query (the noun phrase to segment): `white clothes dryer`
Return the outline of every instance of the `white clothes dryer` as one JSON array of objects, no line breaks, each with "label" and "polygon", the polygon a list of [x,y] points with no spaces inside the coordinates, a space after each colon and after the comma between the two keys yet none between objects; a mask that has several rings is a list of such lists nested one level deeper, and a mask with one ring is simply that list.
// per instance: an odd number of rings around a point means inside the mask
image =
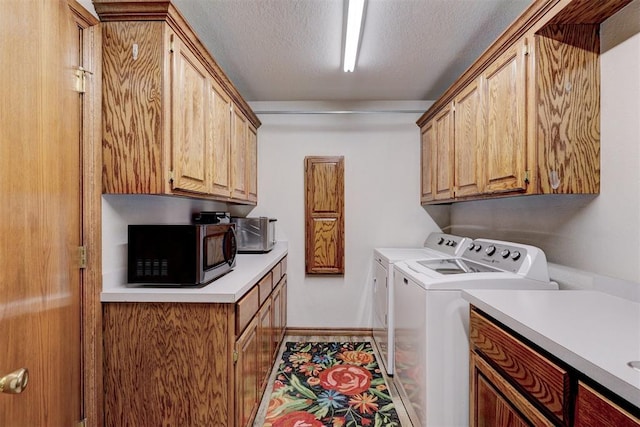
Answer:
[{"label": "white clothes dryer", "polygon": [[393,324],[394,319],[393,308],[393,264],[399,261],[418,258],[425,259],[440,259],[458,257],[464,250],[466,245],[471,243],[471,239],[433,231],[427,238],[423,247],[415,248],[374,248],[374,270],[372,279],[373,289],[373,300],[372,327],[374,342],[381,356],[384,369],[388,375],[393,375],[393,353],[394,349],[393,340],[394,329]]}]

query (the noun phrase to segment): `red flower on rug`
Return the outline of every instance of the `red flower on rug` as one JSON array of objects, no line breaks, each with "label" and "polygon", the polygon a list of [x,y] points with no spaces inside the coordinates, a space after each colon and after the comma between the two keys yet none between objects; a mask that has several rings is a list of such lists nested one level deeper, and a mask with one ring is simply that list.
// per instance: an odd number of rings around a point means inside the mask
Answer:
[{"label": "red flower on rug", "polygon": [[366,342],[329,342],[297,343],[287,342],[277,374],[265,420],[264,427],[348,427],[381,426],[396,427],[400,425],[399,419],[370,343]]},{"label": "red flower on rug", "polygon": [[319,377],[321,386],[325,389],[330,390],[334,390],[348,396],[350,396],[361,393],[369,389],[371,382],[372,375],[369,371],[359,366],[347,365],[338,365],[321,372]]}]

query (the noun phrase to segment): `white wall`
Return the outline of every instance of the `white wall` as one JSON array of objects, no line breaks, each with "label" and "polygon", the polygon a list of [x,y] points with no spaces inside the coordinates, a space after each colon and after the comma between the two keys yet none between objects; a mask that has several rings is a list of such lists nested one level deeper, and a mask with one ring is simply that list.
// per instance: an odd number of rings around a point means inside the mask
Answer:
[{"label": "white wall", "polygon": [[542,196],[459,203],[451,206],[451,232],[474,237],[485,236],[500,239],[519,241],[542,247],[550,261],[578,269],[640,283],[640,0],[635,0],[601,26],[601,85],[601,193],[597,196]]},{"label": "white wall", "polygon": [[[421,246],[427,235],[439,228],[419,204],[419,130],[415,123],[420,114],[259,114],[263,124],[259,131],[258,170],[259,196],[258,207],[250,214],[277,217],[278,238],[289,242],[288,274],[288,326],[293,327],[320,327],[370,328],[371,296],[370,276],[372,265],[372,248],[383,246]],[[313,155],[345,156],[345,275],[337,277],[318,277],[304,276],[304,157]],[[310,105],[299,103],[255,103],[251,105],[257,112],[274,105],[283,110],[307,109]],[[396,104],[385,105],[377,103],[376,108],[395,108]],[[421,112],[427,108],[422,102]]]}]

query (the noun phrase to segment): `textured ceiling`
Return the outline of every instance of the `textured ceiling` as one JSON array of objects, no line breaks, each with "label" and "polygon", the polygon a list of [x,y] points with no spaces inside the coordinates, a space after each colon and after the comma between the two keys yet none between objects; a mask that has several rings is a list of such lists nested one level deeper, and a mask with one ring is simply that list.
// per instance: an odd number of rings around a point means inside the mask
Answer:
[{"label": "textured ceiling", "polygon": [[174,0],[175,4],[184,15],[245,98],[250,101],[331,100],[432,100],[440,96],[446,89],[531,2],[531,0],[368,0],[360,51],[354,73],[344,73],[341,66],[344,0]]},{"label": "textured ceiling", "polygon": [[[360,52],[354,73],[342,72],[343,18],[346,0],[172,0],[189,22],[244,97],[249,101],[302,101],[434,100],[438,98],[533,0],[367,0]],[[86,7],[94,13],[90,0],[79,0]]]}]

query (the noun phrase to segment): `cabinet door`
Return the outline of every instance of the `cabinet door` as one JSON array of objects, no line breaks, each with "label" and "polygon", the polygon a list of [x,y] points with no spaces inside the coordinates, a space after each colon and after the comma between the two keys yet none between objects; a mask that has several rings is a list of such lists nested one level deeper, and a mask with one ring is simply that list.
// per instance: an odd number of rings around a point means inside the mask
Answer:
[{"label": "cabinet door", "polygon": [[476,79],[465,88],[454,100],[455,109],[454,126],[454,151],[455,155],[454,170],[454,191],[456,197],[462,197],[481,194],[484,189],[483,177],[484,171],[485,153],[484,134],[485,130],[482,103],[481,79]]},{"label": "cabinet door", "polygon": [[452,105],[448,105],[439,113],[434,117],[435,141],[435,189],[434,198],[437,200],[453,199],[453,142],[454,132],[453,125],[454,121]]},{"label": "cabinet door", "polygon": [[208,166],[206,161],[208,153],[207,135],[208,131],[207,120],[209,78],[206,70],[190,50],[174,36],[174,78],[172,83],[173,139],[172,151],[173,173],[173,189],[199,193],[210,193]]},{"label": "cabinet door", "polygon": [[274,343],[274,356],[276,355],[279,349],[280,341],[282,334],[283,329],[282,326],[283,322],[282,301],[282,297],[283,281],[281,281],[275,288],[272,294],[272,303],[271,307],[272,311],[273,327],[273,336],[272,336]]},{"label": "cabinet door", "polygon": [[344,274],[344,157],[305,157],[305,273],[310,274]]},{"label": "cabinet door", "polygon": [[235,380],[236,426],[248,426],[253,419],[257,410],[258,394],[258,388],[260,384],[258,369],[258,317],[255,316],[236,343],[237,362],[235,368]]},{"label": "cabinet door", "polygon": [[255,203],[257,202],[257,191],[258,193],[257,184],[257,130],[250,124],[247,129],[247,173],[248,201]]},{"label": "cabinet door", "polygon": [[232,189],[231,196],[236,199],[247,200],[247,191],[248,189],[246,180],[247,162],[247,130],[248,132],[247,120],[242,112],[238,108],[232,107],[232,127],[231,150],[231,162],[232,180],[231,178]]},{"label": "cabinet door", "polygon": [[575,409],[575,427],[636,427],[640,426],[640,417],[634,416],[623,409],[590,387],[580,381],[578,384],[578,392]]},{"label": "cabinet door", "polygon": [[209,133],[210,137],[211,151],[209,171],[211,175],[211,190],[212,194],[227,197],[231,196],[231,165],[230,161],[231,141],[231,128],[232,120],[231,103],[230,99],[217,83],[211,80],[209,99],[210,104],[209,113]]},{"label": "cabinet door", "polygon": [[474,352],[470,352],[470,425],[474,427],[523,427],[531,425],[538,426],[555,426],[516,389],[484,360]]},{"label": "cabinet door", "polygon": [[434,200],[434,195],[433,188],[435,168],[434,162],[435,154],[434,147],[435,131],[433,125],[433,121],[429,121],[421,130],[421,203],[425,203]]},{"label": "cabinet door", "polygon": [[258,316],[259,320],[258,327],[258,339],[259,343],[258,350],[258,377],[259,393],[263,389],[269,376],[273,358],[273,349],[274,345],[273,334],[274,330],[272,312],[272,302],[270,298],[265,301],[260,309]]},{"label": "cabinet door", "polygon": [[486,193],[524,191],[526,187],[525,178],[526,156],[526,118],[525,114],[526,88],[525,43],[521,41],[510,48],[488,67],[482,76],[484,87],[484,112],[486,116],[486,142],[487,146],[486,179]]}]

